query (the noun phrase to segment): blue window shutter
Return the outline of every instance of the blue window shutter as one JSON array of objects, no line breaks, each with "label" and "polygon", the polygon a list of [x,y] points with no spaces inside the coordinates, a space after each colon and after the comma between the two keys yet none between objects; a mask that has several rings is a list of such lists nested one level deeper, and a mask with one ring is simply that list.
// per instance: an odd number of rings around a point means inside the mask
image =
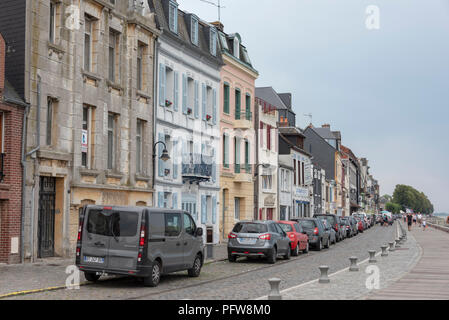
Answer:
[{"label": "blue window shutter", "polygon": [[199,83],[196,79],[194,87],[194,114],[195,118],[199,119]]},{"label": "blue window shutter", "polygon": [[163,201],[164,196],[163,192],[158,192],[158,206],[159,208],[163,208]]},{"label": "blue window shutter", "polygon": [[178,201],[177,197],[178,195],[177,193],[173,193],[172,196],[172,209],[178,209]]},{"label": "blue window shutter", "polygon": [[201,198],[201,222],[202,224],[206,224],[207,220],[207,205],[206,196],[202,195]]},{"label": "blue window shutter", "polygon": [[215,224],[216,224],[217,216],[217,201],[216,196],[213,196],[212,199],[212,223]]},{"label": "blue window shutter", "polygon": [[213,113],[212,117],[213,119],[213,123],[214,125],[217,124],[217,93],[216,89],[213,89]]},{"label": "blue window shutter", "polygon": [[224,134],[223,139],[224,148],[224,152],[223,157],[224,157],[223,162],[224,167],[228,168],[229,166],[229,136],[226,134]]},{"label": "blue window shutter", "polygon": [[173,151],[172,155],[173,167],[173,178],[176,179],[178,178],[178,160],[177,162],[178,156],[178,149],[177,151],[178,142],[179,141],[175,140],[173,142]]},{"label": "blue window shutter", "polygon": [[176,70],[174,73],[174,111],[178,111],[179,99],[179,74]]},{"label": "blue window shutter", "polygon": [[202,87],[202,120],[206,121],[206,86],[203,82]]},{"label": "blue window shutter", "polygon": [[216,181],[216,161],[215,148],[213,148],[212,151],[212,182],[215,183]]},{"label": "blue window shutter", "polygon": [[[163,150],[163,144],[159,144],[158,147],[158,151],[156,155],[156,156],[158,159],[158,173],[159,177],[163,177],[164,175],[164,171],[165,167],[164,165],[164,161],[159,158],[161,157]],[[159,141],[165,142],[165,137],[164,133],[159,133],[158,135]]]},{"label": "blue window shutter", "polygon": [[165,65],[161,63],[160,65],[159,80],[159,105],[165,107],[165,102],[166,98],[165,91],[166,85],[165,80],[166,82],[166,70]]},{"label": "blue window shutter", "polygon": [[182,112],[183,114],[187,114],[187,78],[186,74],[183,74],[182,81],[182,89],[183,93],[182,106]]}]

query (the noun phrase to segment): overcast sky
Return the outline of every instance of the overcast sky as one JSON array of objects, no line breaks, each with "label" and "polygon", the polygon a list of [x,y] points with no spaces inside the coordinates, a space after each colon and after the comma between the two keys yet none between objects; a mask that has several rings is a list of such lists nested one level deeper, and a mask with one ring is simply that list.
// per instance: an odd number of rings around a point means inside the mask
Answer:
[{"label": "overcast sky", "polygon": [[[302,128],[309,124],[309,119],[303,114],[312,113],[314,126],[330,123],[332,129],[342,131],[342,143],[353,150],[357,157],[368,157],[371,172],[381,185],[381,194],[392,193],[396,184],[408,184],[427,194],[434,205],[436,212],[449,212],[449,126],[449,0],[220,0],[224,7],[220,17],[227,33],[239,32],[254,65],[260,74],[256,86],[273,86],[278,93],[291,92],[298,125]],[[181,9],[195,13],[202,19],[210,22],[217,20],[218,13],[216,8],[199,0],[178,0]],[[366,26],[367,15],[366,10],[369,5],[378,6],[380,15],[380,29],[368,30]]]}]

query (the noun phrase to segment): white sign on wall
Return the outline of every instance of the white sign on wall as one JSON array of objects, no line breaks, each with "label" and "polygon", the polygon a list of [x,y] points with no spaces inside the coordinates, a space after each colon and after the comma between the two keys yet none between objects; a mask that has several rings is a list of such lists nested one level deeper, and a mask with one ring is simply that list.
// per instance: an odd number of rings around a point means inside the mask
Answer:
[{"label": "white sign on wall", "polygon": [[81,147],[81,151],[83,152],[87,152],[88,148],[88,134],[87,130],[82,130]]}]

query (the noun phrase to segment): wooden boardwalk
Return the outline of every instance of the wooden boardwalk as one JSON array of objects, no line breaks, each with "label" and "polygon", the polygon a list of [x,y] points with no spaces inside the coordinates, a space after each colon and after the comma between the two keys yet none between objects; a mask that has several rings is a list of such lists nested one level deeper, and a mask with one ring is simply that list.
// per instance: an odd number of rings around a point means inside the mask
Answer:
[{"label": "wooden boardwalk", "polygon": [[417,300],[421,299],[428,300],[445,300],[449,299],[449,233],[434,229],[428,227],[426,231],[414,226],[412,230],[413,235],[422,248],[423,252],[421,259],[411,271],[398,281],[387,288],[381,290],[369,296],[368,299],[383,300]]}]

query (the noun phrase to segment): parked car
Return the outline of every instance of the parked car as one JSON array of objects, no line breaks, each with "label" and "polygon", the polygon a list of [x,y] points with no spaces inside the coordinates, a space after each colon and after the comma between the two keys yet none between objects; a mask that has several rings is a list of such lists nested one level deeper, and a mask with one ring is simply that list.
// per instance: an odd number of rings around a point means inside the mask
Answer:
[{"label": "parked car", "polygon": [[102,274],[135,276],[143,278],[145,286],[155,287],[159,284],[161,275],[173,272],[188,270],[188,275],[192,277],[199,277],[204,260],[203,228],[197,228],[190,214],[178,210],[156,209],[144,207],[129,207],[88,205],[82,208],[79,218],[79,224],[76,251],[76,266],[82,271],[88,281],[97,281]]},{"label": "parked car", "polygon": [[319,218],[323,218],[327,220],[329,226],[331,227],[335,230],[336,234],[336,241],[338,242],[344,239],[344,232],[340,227],[341,222],[340,221],[340,217],[334,214],[315,214],[314,217]]},{"label": "parked car", "polygon": [[322,218],[321,221],[325,227],[326,232],[330,233],[329,234],[330,242],[332,244],[336,244],[337,240],[337,234],[335,230],[333,229],[325,218]]},{"label": "parked car", "polygon": [[309,244],[319,251],[324,248],[330,248],[330,235],[329,231],[325,228],[324,224],[319,219],[315,218],[297,218],[290,220],[298,222],[303,229],[308,235],[309,239]]},{"label": "parked car", "polygon": [[303,230],[299,223],[292,221],[277,221],[281,227],[287,234],[291,242],[291,250],[293,256],[298,256],[300,250],[304,253],[309,253],[309,241],[307,233]]},{"label": "parked car", "polygon": [[357,223],[357,227],[359,232],[363,233],[365,229],[363,220],[360,216],[356,215],[352,216],[356,219]]},{"label": "parked car", "polygon": [[346,237],[350,238],[350,237],[354,236],[353,229],[350,222],[349,217],[345,217],[341,218],[341,220],[342,223],[341,226],[346,232]]},{"label": "parked car", "polygon": [[236,224],[228,236],[228,260],[231,262],[235,262],[237,258],[242,256],[249,257],[266,257],[269,263],[273,264],[276,262],[278,255],[282,255],[286,259],[290,259],[291,253],[291,241],[286,232],[281,227],[279,224],[273,221],[241,221]]}]

